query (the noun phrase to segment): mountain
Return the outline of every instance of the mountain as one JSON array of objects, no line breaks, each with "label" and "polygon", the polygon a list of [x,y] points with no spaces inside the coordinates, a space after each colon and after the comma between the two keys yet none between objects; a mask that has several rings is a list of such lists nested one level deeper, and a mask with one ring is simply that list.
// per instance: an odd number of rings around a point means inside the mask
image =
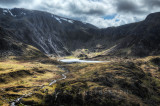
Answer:
[{"label": "mountain", "polygon": [[4,9],[0,8],[0,27],[2,27],[6,30],[11,32],[14,34],[10,34],[11,37],[18,41],[28,45],[31,45],[37,48],[41,51],[46,54],[51,54],[59,56],[71,55],[73,51],[75,51],[78,49],[86,49],[90,52],[101,52],[103,51],[102,55],[109,56],[136,56],[140,57],[152,55],[159,55],[160,53],[160,13],[153,13],[147,16],[147,18],[143,21],[120,26],[116,27],[112,27],[100,29],[90,24],[85,23],[78,21],[62,17],[46,12],[39,11],[33,10],[29,10],[21,8],[8,9]]},{"label": "mountain", "polygon": [[124,25],[117,27],[112,27],[104,29],[101,29],[101,39],[104,39],[102,45],[106,45],[104,46],[108,48],[106,49],[110,49],[109,51],[105,52],[105,55],[109,55],[124,56],[138,56],[143,57],[141,56],[155,55],[159,55],[160,53],[160,14],[159,12],[157,13],[153,13],[147,16],[147,18],[143,21],[135,23]]},{"label": "mountain", "polygon": [[15,36],[14,33],[11,32],[1,27],[0,28],[0,58],[6,57],[9,56],[20,56],[21,59],[28,59],[32,58],[33,60],[33,58],[46,57],[43,53],[36,48],[30,45],[25,44],[19,41],[14,39],[12,36]]},{"label": "mountain", "polygon": [[76,48],[80,48],[85,45],[83,44],[88,41],[93,36],[85,30],[92,28],[98,29],[94,26],[86,23],[82,23],[82,22],[69,19],[57,16],[56,15],[45,12],[33,10],[22,9],[18,8],[13,8],[15,9],[0,9],[0,26],[14,33],[14,37],[12,34],[11,36],[15,39],[22,42],[33,46],[37,48],[43,52],[47,54],[53,54],[62,56],[63,55],[69,55],[71,50],[75,50]]},{"label": "mountain", "polygon": [[[90,24],[62,17],[49,13],[40,11],[23,9],[21,8],[16,8],[12,9],[0,9],[0,105],[21,105],[56,106],[65,105],[82,106],[80,105],[89,106],[95,106],[93,105],[103,106],[159,106],[160,102],[160,44],[160,13],[153,13],[147,16],[147,18],[143,21],[125,25],[100,29]],[[73,63],[67,64],[57,60],[62,58],[51,58],[45,54],[57,56],[62,56],[71,55],[69,58],[73,55],[82,58],[88,58],[99,61],[89,61],[92,62],[88,64],[86,63]],[[101,58],[105,61],[100,61]],[[136,58],[138,57],[145,57],[143,58]]]}]

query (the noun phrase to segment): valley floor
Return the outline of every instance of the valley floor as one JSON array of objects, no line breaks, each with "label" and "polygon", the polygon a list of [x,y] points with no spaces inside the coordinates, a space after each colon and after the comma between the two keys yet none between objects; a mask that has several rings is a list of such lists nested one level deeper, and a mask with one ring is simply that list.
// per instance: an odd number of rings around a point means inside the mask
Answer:
[{"label": "valley floor", "polygon": [[[27,97],[22,98],[22,100],[16,105],[62,105],[66,106],[75,105],[101,105],[114,106],[118,105],[125,106],[123,105],[132,106],[146,106],[156,106],[160,105],[160,56],[150,56],[150,57],[134,59],[110,59],[110,62],[100,63],[78,63],[66,64],[57,62],[51,59],[40,59],[32,61],[22,61],[11,59],[0,61],[0,105],[6,105],[17,98],[32,91],[33,94]],[[62,78],[61,74],[66,72],[64,71],[66,70],[70,71],[66,74],[67,78],[56,83],[50,86],[42,88],[44,85],[48,85],[53,80]],[[62,67],[56,67],[60,65]]]},{"label": "valley floor", "polygon": [[[5,104],[7,105],[8,104],[12,101],[13,101],[17,98],[23,95],[31,93],[34,93],[44,86],[49,85],[49,83],[56,79],[60,79],[62,77],[61,74],[65,72],[64,71],[57,67],[58,62],[54,60],[48,59],[46,59],[30,60],[25,61],[12,59],[12,57],[9,58],[11,59],[4,59],[0,61],[0,105]],[[54,87],[48,87],[49,90],[47,92],[53,91],[54,89]],[[42,101],[39,99],[37,99],[38,102]],[[45,88],[40,90],[44,90],[43,92],[45,92]]]}]

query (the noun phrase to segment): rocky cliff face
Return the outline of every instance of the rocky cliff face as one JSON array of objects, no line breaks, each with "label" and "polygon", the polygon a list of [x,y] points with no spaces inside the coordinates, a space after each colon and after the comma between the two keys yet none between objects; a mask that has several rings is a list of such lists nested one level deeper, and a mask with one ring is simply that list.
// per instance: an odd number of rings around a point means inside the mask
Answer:
[{"label": "rocky cliff face", "polygon": [[18,46],[16,45],[16,41],[13,40],[10,35],[12,34],[12,33],[0,27],[0,51],[1,55],[0,56],[1,56],[6,53],[8,54],[9,52],[13,54],[21,54],[22,53],[22,49]]},{"label": "rocky cliff face", "polygon": [[21,57],[18,59],[28,59],[32,58],[33,60],[33,58],[46,57],[43,53],[36,48],[30,45],[28,45],[19,41],[12,37],[15,36],[16,36],[15,34],[10,31],[7,30],[1,27],[0,28],[0,58],[5,58],[9,56],[16,56]]},{"label": "rocky cliff face", "polygon": [[24,43],[32,45],[36,47],[42,51],[47,54],[64,55],[70,54],[70,50],[74,50],[75,48],[79,48],[92,37],[86,30],[90,28],[96,28],[95,26],[77,21],[61,17],[45,12],[37,11],[22,9],[15,8],[13,9],[0,9],[0,26],[4,27],[4,28],[13,32],[14,34],[14,38]]},{"label": "rocky cliff face", "polygon": [[106,55],[111,55],[122,56],[126,55],[127,56],[142,56],[155,55],[159,55],[160,53],[160,17],[160,13],[154,13],[147,16],[147,18],[143,21],[139,22],[125,25],[117,27],[113,27],[104,29],[101,29],[101,38],[105,38],[103,43],[108,49],[112,49],[111,48],[113,49],[107,52],[106,51]]},{"label": "rocky cliff face", "polygon": [[31,45],[37,48],[43,52],[47,54],[53,54],[58,56],[62,56],[71,54],[71,51],[75,51],[77,49],[88,49],[92,52],[99,44],[102,51],[107,50],[104,55],[129,56],[141,56],[156,55],[160,54],[160,13],[155,13],[151,14],[143,21],[135,23],[125,25],[117,27],[111,27],[103,29],[99,29],[95,26],[78,21],[66,18],[60,17],[46,12],[38,11],[15,8],[13,9],[0,9],[0,26],[14,34],[10,34],[13,38],[20,42]]}]

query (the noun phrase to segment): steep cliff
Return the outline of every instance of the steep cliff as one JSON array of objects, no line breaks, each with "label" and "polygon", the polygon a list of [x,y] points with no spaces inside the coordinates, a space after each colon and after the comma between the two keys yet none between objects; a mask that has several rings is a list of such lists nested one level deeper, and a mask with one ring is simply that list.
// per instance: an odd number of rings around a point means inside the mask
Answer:
[{"label": "steep cliff", "polygon": [[149,15],[148,15],[146,19],[143,21],[135,23],[125,25],[117,27],[112,27],[104,29],[101,29],[100,34],[101,32],[101,37],[99,38],[103,39],[102,42],[103,42],[102,45],[105,45],[106,48],[111,50],[106,52],[106,55],[127,56],[142,56],[155,55],[159,55],[160,53],[160,13],[153,13]]},{"label": "steep cliff", "polygon": [[63,56],[72,54],[72,51],[79,49],[87,49],[92,52],[95,52],[97,48],[97,45],[100,45],[100,51],[105,51],[102,55],[115,56],[138,56],[159,55],[160,53],[160,13],[153,13],[148,16],[144,21],[139,22],[120,26],[116,27],[112,27],[100,29],[90,24],[85,23],[78,21],[62,17],[49,13],[40,11],[32,10],[28,10],[20,8],[15,8],[13,9],[0,9],[0,26],[13,33],[9,35],[13,37],[13,38],[20,42],[31,45],[37,48],[41,51],[46,54],[53,54],[57,56]]},{"label": "steep cliff", "polygon": [[96,28],[95,26],[77,21],[57,16],[56,15],[45,12],[30,10],[14,8],[15,9],[0,9],[0,26],[1,26],[13,32],[15,36],[12,37],[16,38],[19,42],[20,41],[24,43],[29,44],[34,46],[42,51],[47,54],[53,54],[63,56],[61,55],[66,55],[70,54],[70,50],[75,50],[75,48],[79,48],[85,45],[82,44],[93,38],[91,37],[93,36],[86,31],[86,30],[90,28]]}]

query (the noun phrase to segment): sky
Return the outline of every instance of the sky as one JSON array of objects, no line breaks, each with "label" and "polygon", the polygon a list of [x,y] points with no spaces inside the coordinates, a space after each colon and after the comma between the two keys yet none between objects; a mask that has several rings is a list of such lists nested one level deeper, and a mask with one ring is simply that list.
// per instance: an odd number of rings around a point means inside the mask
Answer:
[{"label": "sky", "polygon": [[3,8],[22,8],[38,10],[46,11],[60,16],[77,20],[92,24],[100,28],[104,28],[109,27],[122,25],[139,21],[144,20],[148,14],[155,12],[160,12],[160,0],[0,0],[0,7]]}]

